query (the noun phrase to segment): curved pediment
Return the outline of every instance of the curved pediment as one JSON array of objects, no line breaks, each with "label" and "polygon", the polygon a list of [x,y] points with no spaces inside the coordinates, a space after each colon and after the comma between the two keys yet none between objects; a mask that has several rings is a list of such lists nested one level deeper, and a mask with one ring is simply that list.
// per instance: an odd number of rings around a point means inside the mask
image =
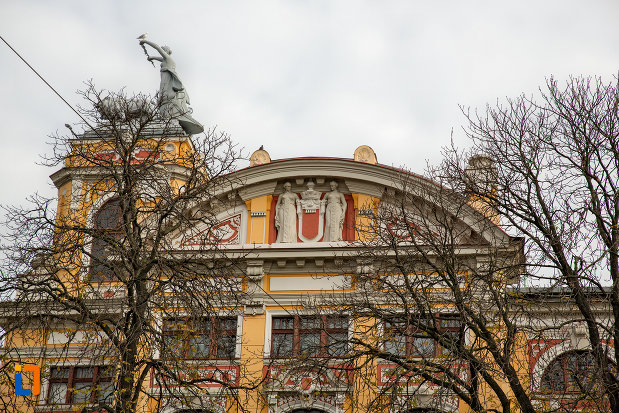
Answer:
[{"label": "curved pediment", "polygon": [[[273,161],[239,170],[229,175],[228,183],[218,196],[217,219],[178,237],[175,245],[185,248],[220,239],[224,245],[241,247],[248,244],[267,244],[273,247],[291,247],[323,245],[327,242],[339,246],[359,240],[358,230],[360,225],[378,217],[382,222],[379,227],[391,231],[404,240],[411,229],[418,227],[429,235],[440,230],[431,228],[432,224],[439,227],[449,219],[457,221],[458,232],[466,235],[461,236],[462,243],[483,243],[493,245],[508,245],[510,238],[501,228],[473,207],[461,196],[421,176],[387,166],[337,158],[296,158]],[[193,209],[213,208],[212,201],[205,200]],[[393,222],[384,221],[391,215]]]}]

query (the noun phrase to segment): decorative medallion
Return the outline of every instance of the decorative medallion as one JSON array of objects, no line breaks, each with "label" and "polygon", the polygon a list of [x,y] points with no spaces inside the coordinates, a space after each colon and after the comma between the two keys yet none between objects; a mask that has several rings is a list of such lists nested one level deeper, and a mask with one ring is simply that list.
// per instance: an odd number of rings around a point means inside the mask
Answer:
[{"label": "decorative medallion", "polygon": [[354,160],[360,162],[375,164],[377,163],[377,158],[375,153],[372,148],[366,145],[362,145],[357,148],[354,153]]},{"label": "decorative medallion", "polygon": [[250,157],[250,167],[253,166],[265,164],[271,162],[271,159],[269,153],[263,149],[261,145],[261,149],[259,149],[253,153]]}]

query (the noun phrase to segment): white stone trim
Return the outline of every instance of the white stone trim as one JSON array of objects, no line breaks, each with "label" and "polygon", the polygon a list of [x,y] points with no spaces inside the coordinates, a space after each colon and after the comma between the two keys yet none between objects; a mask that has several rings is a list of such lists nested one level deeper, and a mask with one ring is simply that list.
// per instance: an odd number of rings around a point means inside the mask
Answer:
[{"label": "white stone trim", "polygon": [[[300,394],[278,394],[268,394],[268,409],[269,413],[285,413],[290,412],[296,409],[311,409],[311,408],[323,410],[327,413],[344,413],[345,396],[343,393],[319,395],[316,396],[310,395],[305,396]],[[334,400],[330,403],[325,400]]]}]

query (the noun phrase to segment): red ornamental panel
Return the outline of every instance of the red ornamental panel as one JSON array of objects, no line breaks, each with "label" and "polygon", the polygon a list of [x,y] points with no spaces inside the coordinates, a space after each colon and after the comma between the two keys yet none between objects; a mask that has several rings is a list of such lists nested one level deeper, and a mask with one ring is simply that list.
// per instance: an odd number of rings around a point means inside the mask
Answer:
[{"label": "red ornamental panel", "polygon": [[181,247],[190,246],[196,246],[214,244],[236,244],[240,243],[240,235],[242,220],[241,214],[237,214],[221,221],[210,228],[197,234],[185,241],[181,243]]},{"label": "red ornamental panel", "polygon": [[[343,241],[355,241],[355,209],[353,197],[349,194],[344,194],[347,205],[343,226],[342,237]],[[319,230],[320,219],[324,220],[324,214],[322,218],[318,209],[315,213],[310,213],[304,212],[302,227],[301,228],[305,237],[310,239],[316,236]],[[275,215],[278,196],[274,196],[272,199],[269,217],[269,229],[268,244],[276,243],[277,235],[277,230],[275,226]],[[297,237],[297,242],[304,242],[299,238]],[[316,241],[322,241],[322,236]],[[324,193],[321,198],[324,198]],[[299,234],[298,229],[296,234]]]},{"label": "red ornamental panel", "polygon": [[[319,233],[319,220],[321,216],[319,208],[314,210],[302,210],[303,217],[302,218],[302,225],[301,232],[305,238],[312,239],[316,237]],[[319,241],[322,239],[322,235],[320,238],[315,241]]]},{"label": "red ornamental panel", "polygon": [[[132,154],[132,163],[136,163],[157,161],[161,161],[161,153],[155,150],[143,148],[136,148]],[[112,150],[104,150],[94,155],[94,159],[97,161],[116,164],[121,162],[121,157],[116,151]]]}]

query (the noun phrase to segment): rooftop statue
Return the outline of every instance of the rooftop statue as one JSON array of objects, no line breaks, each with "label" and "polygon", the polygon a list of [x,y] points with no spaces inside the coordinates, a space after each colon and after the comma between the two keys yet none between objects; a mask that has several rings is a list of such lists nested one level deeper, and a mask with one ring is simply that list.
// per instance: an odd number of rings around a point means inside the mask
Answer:
[{"label": "rooftop statue", "polygon": [[192,110],[189,106],[190,102],[188,93],[181,80],[176,72],[176,62],[171,58],[172,50],[167,46],[160,46],[153,42],[144,39],[142,35],[139,43],[143,48],[145,43],[155,49],[162,56],[148,56],[147,59],[152,62],[154,60],[161,62],[160,68],[161,76],[160,88],[159,92],[160,106],[159,110],[162,116],[177,119],[184,131],[189,134],[196,134],[204,132],[204,127],[191,116]]}]

